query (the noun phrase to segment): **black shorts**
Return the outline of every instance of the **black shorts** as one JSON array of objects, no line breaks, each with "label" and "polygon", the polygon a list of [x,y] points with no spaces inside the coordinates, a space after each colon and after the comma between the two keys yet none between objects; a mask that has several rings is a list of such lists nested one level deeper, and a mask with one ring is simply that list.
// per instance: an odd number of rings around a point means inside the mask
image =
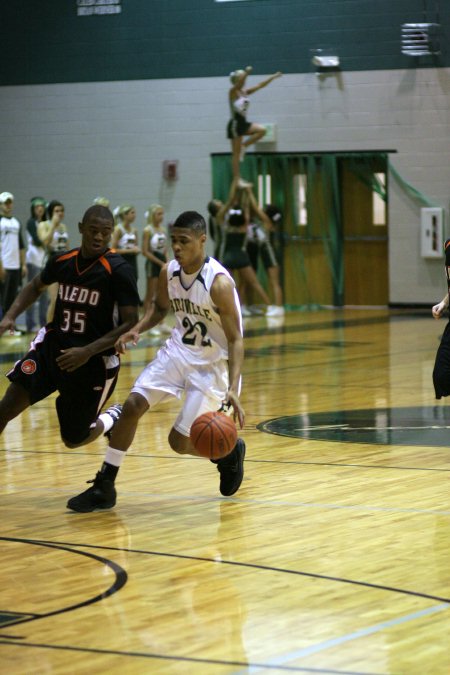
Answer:
[{"label": "black shorts", "polygon": [[222,265],[226,268],[230,270],[235,270],[251,266],[251,261],[247,250],[237,249],[232,249],[224,252],[223,257]]},{"label": "black shorts", "polygon": [[450,321],[445,328],[439,347],[437,351],[433,373],[433,382],[437,399],[450,395]]},{"label": "black shorts", "polygon": [[261,245],[260,249],[261,259],[266,270],[275,267],[279,266],[275,251],[269,241],[264,241]]},{"label": "black shorts", "polygon": [[85,364],[73,372],[62,371],[56,364],[56,358],[62,353],[54,331],[43,328],[32,342],[30,351],[21,359],[7,375],[9,380],[22,386],[29,393],[31,406],[58,390],[59,394],[56,400],[56,406],[62,439],[73,444],[78,444],[85,440],[89,434],[91,425],[95,422],[101,409],[113,392],[116,384],[120,365],[119,356],[94,356]]},{"label": "black shorts", "polygon": [[232,139],[243,136],[247,135],[252,124],[251,122],[248,122],[244,116],[239,114],[240,113],[235,113],[234,117],[228,122],[227,129],[227,138]]},{"label": "black shorts", "polygon": [[258,241],[248,241],[246,248],[251,264],[256,272],[258,268],[258,263],[260,248]]}]

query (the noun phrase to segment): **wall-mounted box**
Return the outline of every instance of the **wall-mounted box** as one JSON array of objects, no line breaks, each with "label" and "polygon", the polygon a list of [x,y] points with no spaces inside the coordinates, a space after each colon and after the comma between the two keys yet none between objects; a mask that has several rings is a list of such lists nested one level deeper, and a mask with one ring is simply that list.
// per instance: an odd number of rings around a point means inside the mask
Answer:
[{"label": "wall-mounted box", "polygon": [[258,144],[263,143],[274,143],[276,140],[277,132],[277,128],[275,123],[261,123],[261,126],[265,127],[266,131],[265,135],[260,139],[258,140]]},{"label": "wall-mounted box", "polygon": [[420,224],[421,236],[421,256],[424,258],[441,258],[443,254],[444,211],[444,208],[435,207],[430,208],[421,208],[421,220]]}]

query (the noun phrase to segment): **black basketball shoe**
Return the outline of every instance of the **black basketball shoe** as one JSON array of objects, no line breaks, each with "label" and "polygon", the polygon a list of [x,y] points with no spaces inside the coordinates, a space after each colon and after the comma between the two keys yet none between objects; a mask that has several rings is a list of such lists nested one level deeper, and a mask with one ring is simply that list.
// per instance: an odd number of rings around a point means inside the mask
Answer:
[{"label": "black basketball shoe", "polygon": [[77,512],[84,513],[102,509],[108,509],[114,507],[116,500],[116,491],[113,482],[104,478],[102,473],[98,472],[93,480],[86,482],[94,484],[83,492],[76,496],[71,498],[67,503],[67,508]]},{"label": "black basketball shoe", "polygon": [[112,431],[120,416],[122,412],[122,404],[114,404],[105,410],[103,414],[107,414],[111,417],[113,421],[113,425],[108,431],[104,433],[104,436],[110,439]]},{"label": "black basketball shoe", "polygon": [[215,461],[218,470],[220,474],[220,491],[223,496],[231,496],[238,490],[242,482],[244,474],[244,460],[246,448],[245,442],[239,437],[232,452],[223,458]]}]

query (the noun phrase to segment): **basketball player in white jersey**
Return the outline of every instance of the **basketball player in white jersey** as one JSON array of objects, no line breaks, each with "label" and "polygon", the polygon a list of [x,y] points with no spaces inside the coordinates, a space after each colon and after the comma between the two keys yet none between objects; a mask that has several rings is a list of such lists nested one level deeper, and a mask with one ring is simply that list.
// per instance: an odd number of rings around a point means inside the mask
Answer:
[{"label": "basketball player in white jersey", "polygon": [[[171,449],[181,454],[199,455],[190,440],[190,428],[195,419],[204,412],[218,410],[223,405],[232,407],[235,419],[242,429],[244,422],[244,411],[239,400],[241,373],[244,354],[240,305],[233,278],[219,262],[205,254],[206,226],[204,218],[196,212],[188,211],[181,214],[170,227],[170,236],[174,259],[164,265],[159,276],[155,300],[139,322],[116,342],[116,350],[125,354],[126,342],[136,344],[140,334],[158,324],[171,308],[177,321],[171,335],[151,363],[146,366],[137,379],[123,407],[122,414],[112,432],[103,465],[93,481],[93,486],[69,500],[67,506],[74,511],[85,512],[114,507],[116,500],[114,482],[125,454],[132,442],[140,419],[144,413],[160,403],[184,396],[183,406],[170,431],[168,439]],[[215,461],[220,474],[220,493],[225,496],[232,496],[242,484],[245,444],[240,437],[230,455]]]}]

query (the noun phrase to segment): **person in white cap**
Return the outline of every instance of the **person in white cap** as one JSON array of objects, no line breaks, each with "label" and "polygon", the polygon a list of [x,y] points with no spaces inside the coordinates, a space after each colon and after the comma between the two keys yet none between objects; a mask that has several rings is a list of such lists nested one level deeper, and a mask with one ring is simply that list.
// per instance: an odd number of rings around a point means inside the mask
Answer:
[{"label": "person in white cap", "polygon": [[[229,91],[229,102],[231,114],[231,118],[227,127],[227,138],[231,140],[232,154],[232,162],[233,178],[240,179],[240,173],[239,163],[247,147],[261,139],[266,134],[266,128],[262,125],[249,122],[246,118],[246,115],[249,103],[249,96],[267,85],[282,75],[282,72],[277,72],[253,87],[247,88],[245,86],[247,77],[252,71],[252,67],[248,66],[243,70],[236,70],[230,73],[230,80],[232,85]],[[241,179],[239,187],[249,187],[249,184]],[[242,139],[246,136],[248,137],[245,141]]]},{"label": "person in white cap", "polygon": [[[21,231],[21,224],[12,214],[14,203],[14,196],[9,192],[2,192],[0,195],[0,244],[1,248],[0,263],[0,278],[3,283],[2,300],[2,310],[5,315],[15,299],[23,278],[27,272],[25,257],[25,247]],[[16,327],[9,333],[12,335],[21,336],[21,332]]]}]

